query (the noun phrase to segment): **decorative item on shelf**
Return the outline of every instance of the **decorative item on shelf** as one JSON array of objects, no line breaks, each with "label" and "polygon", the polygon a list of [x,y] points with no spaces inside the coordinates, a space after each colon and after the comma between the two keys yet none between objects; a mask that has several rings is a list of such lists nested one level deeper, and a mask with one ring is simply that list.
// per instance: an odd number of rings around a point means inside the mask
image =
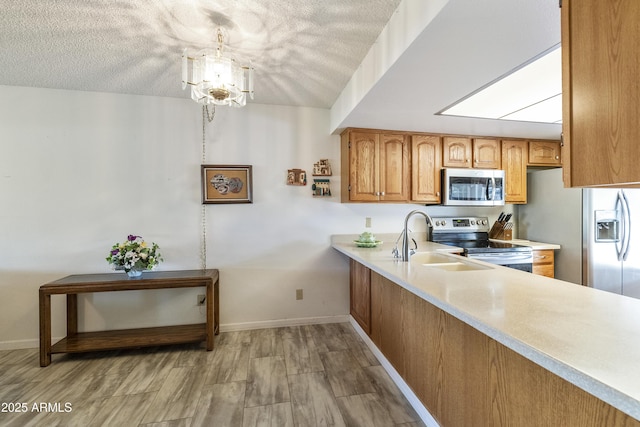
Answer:
[{"label": "decorative item on shelf", "polygon": [[201,165],[202,187],[202,204],[241,203],[252,203],[252,165]]},{"label": "decorative item on shelf", "polygon": [[313,195],[315,197],[326,197],[331,196],[330,181],[329,179],[314,179],[312,187]]},{"label": "decorative item on shelf", "polygon": [[194,101],[204,105],[226,105],[236,107],[242,107],[246,105],[246,97],[248,93],[252,100],[254,95],[253,86],[253,68],[250,62],[245,66],[238,65],[233,57],[224,52],[224,31],[220,27],[217,31],[217,39],[218,47],[214,49],[205,49],[190,53],[185,49],[182,56],[182,86],[184,91],[188,84],[191,88],[191,97]]},{"label": "decorative item on shelf", "polygon": [[313,175],[316,176],[332,176],[331,167],[328,159],[322,159],[318,162],[314,164]]},{"label": "decorative item on shelf", "polygon": [[117,243],[113,245],[106,260],[110,263],[115,270],[124,270],[129,277],[140,277],[144,270],[152,270],[159,262],[164,261],[159,251],[159,247],[156,243],[152,243],[151,247],[148,246],[141,236],[133,235],[128,235],[127,240],[121,243]]},{"label": "decorative item on shelf", "polygon": [[299,169],[289,169],[287,176],[287,185],[303,186],[307,184],[306,171]]}]

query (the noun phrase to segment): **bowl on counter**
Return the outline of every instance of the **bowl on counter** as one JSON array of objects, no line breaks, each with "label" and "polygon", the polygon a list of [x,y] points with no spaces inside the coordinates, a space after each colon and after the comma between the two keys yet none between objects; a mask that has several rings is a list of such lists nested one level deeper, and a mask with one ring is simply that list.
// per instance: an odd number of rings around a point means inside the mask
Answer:
[{"label": "bowl on counter", "polygon": [[354,241],[357,247],[373,248],[384,242],[375,239],[377,238],[370,232],[364,232],[360,234],[358,239]]}]

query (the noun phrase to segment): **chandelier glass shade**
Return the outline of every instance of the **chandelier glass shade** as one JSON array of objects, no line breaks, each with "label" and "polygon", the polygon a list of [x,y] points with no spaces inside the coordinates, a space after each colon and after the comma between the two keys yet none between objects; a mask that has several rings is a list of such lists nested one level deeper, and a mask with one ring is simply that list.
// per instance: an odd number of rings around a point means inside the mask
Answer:
[{"label": "chandelier glass shade", "polygon": [[253,69],[250,64],[246,66],[241,66],[236,63],[235,59],[223,53],[223,39],[222,30],[218,29],[218,47],[214,49],[204,49],[191,54],[185,48],[182,58],[182,86],[183,90],[190,86],[192,100],[204,105],[214,104],[241,107],[245,106],[248,94],[253,100]]}]

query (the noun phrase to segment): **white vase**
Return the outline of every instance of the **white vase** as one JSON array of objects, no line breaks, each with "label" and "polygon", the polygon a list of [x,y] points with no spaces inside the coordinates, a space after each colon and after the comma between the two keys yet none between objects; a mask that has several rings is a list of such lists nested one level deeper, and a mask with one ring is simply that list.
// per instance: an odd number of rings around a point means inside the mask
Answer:
[{"label": "white vase", "polygon": [[129,278],[136,278],[141,276],[142,274],[142,270],[132,269],[126,272]]}]

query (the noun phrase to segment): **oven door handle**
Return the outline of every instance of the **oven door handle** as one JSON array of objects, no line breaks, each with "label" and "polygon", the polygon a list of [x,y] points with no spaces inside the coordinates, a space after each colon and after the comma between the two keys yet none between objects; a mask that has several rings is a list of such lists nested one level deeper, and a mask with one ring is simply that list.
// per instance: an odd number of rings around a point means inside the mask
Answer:
[{"label": "oven door handle", "polygon": [[485,253],[479,254],[468,254],[467,257],[471,259],[475,259],[489,263],[501,265],[510,264],[516,264],[533,263],[533,257],[531,253],[527,254],[508,254]]}]

